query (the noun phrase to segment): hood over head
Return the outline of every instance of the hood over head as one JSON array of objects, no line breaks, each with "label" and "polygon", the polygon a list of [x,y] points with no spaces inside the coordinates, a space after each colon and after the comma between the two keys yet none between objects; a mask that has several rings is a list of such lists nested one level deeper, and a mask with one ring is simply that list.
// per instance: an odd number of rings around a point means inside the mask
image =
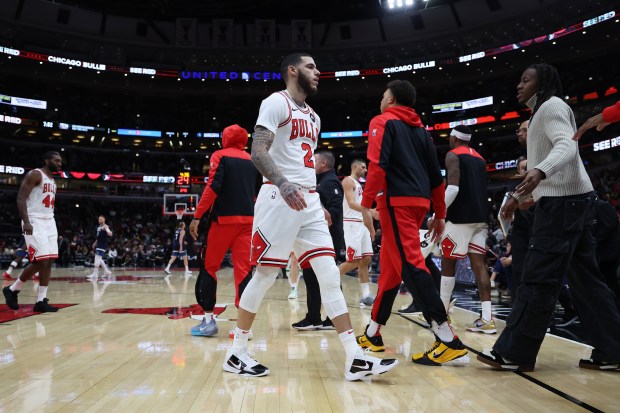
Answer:
[{"label": "hood over head", "polygon": [[247,144],[248,138],[248,134],[247,130],[243,128],[236,124],[224,128],[222,135],[223,148],[234,148],[243,150]]}]

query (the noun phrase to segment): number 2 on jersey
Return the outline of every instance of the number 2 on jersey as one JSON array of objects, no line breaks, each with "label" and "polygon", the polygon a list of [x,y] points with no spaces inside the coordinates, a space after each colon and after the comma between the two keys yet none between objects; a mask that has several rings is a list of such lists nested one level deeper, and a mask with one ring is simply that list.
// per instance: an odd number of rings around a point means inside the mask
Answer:
[{"label": "number 2 on jersey", "polygon": [[314,168],[313,151],[311,146],[307,143],[302,143],[301,146],[302,150],[306,151],[306,153],[304,157],[304,166],[310,168]]},{"label": "number 2 on jersey", "polygon": [[47,195],[42,201],[46,208],[50,208],[50,206],[53,210],[54,206],[55,198],[50,195]]}]

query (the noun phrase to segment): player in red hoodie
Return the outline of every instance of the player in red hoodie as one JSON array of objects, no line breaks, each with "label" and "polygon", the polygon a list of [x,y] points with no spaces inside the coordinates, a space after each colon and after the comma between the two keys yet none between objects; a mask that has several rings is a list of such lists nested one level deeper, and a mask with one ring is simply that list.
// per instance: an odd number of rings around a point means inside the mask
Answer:
[{"label": "player in red hoodie", "polygon": [[208,229],[206,250],[204,256],[204,265],[196,282],[196,299],[205,312],[205,316],[200,324],[191,329],[191,334],[198,336],[211,336],[217,334],[218,328],[212,313],[216,302],[217,280],[216,273],[220,268],[223,257],[228,249],[232,249],[232,257],[236,292],[235,305],[238,306],[240,297],[251,276],[250,252],[256,190],[259,176],[250,156],[244,149],[248,140],[248,131],[238,125],[232,125],[224,129],[222,136],[223,149],[214,152],[211,158],[208,181],[190,225],[190,234],[196,239],[198,235],[198,224],[206,213],[208,217]]},{"label": "player in red hoodie", "polygon": [[379,198],[378,207],[383,235],[381,252],[382,266],[382,273],[379,279],[378,292],[372,311],[371,321],[364,335],[358,337],[358,344],[370,348],[382,343],[380,328],[386,322],[402,279],[427,319],[435,335],[435,343],[429,351],[412,355],[412,361],[417,364],[430,365],[440,365],[465,356],[467,350],[448,324],[446,311],[431,277],[420,249],[419,229],[432,203],[436,216],[429,226],[429,231],[433,231],[433,242],[440,238],[445,228],[446,207],[444,198],[445,188],[433,141],[413,108],[416,97],[415,88],[407,81],[395,80],[388,83],[380,105],[381,114],[371,120],[369,128],[369,140],[367,156],[370,161],[361,205],[364,221],[374,239],[374,230],[370,208],[381,191],[384,196]]}]

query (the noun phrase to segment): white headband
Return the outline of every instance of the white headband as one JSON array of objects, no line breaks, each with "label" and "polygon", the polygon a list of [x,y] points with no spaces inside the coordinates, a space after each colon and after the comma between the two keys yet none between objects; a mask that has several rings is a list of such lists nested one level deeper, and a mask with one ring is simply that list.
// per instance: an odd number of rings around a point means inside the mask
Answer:
[{"label": "white headband", "polygon": [[455,129],[454,129],[450,132],[450,136],[454,136],[459,139],[465,141],[470,141],[472,135],[471,134],[467,134],[460,132]]}]

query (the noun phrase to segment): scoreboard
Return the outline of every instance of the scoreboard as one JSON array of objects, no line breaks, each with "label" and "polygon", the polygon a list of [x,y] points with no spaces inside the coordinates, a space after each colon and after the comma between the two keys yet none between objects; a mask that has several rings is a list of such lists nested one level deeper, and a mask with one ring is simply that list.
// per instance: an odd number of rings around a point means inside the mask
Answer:
[{"label": "scoreboard", "polygon": [[176,178],[175,187],[177,193],[186,194],[190,193],[191,183],[191,175],[189,171],[182,171],[177,174]]}]

